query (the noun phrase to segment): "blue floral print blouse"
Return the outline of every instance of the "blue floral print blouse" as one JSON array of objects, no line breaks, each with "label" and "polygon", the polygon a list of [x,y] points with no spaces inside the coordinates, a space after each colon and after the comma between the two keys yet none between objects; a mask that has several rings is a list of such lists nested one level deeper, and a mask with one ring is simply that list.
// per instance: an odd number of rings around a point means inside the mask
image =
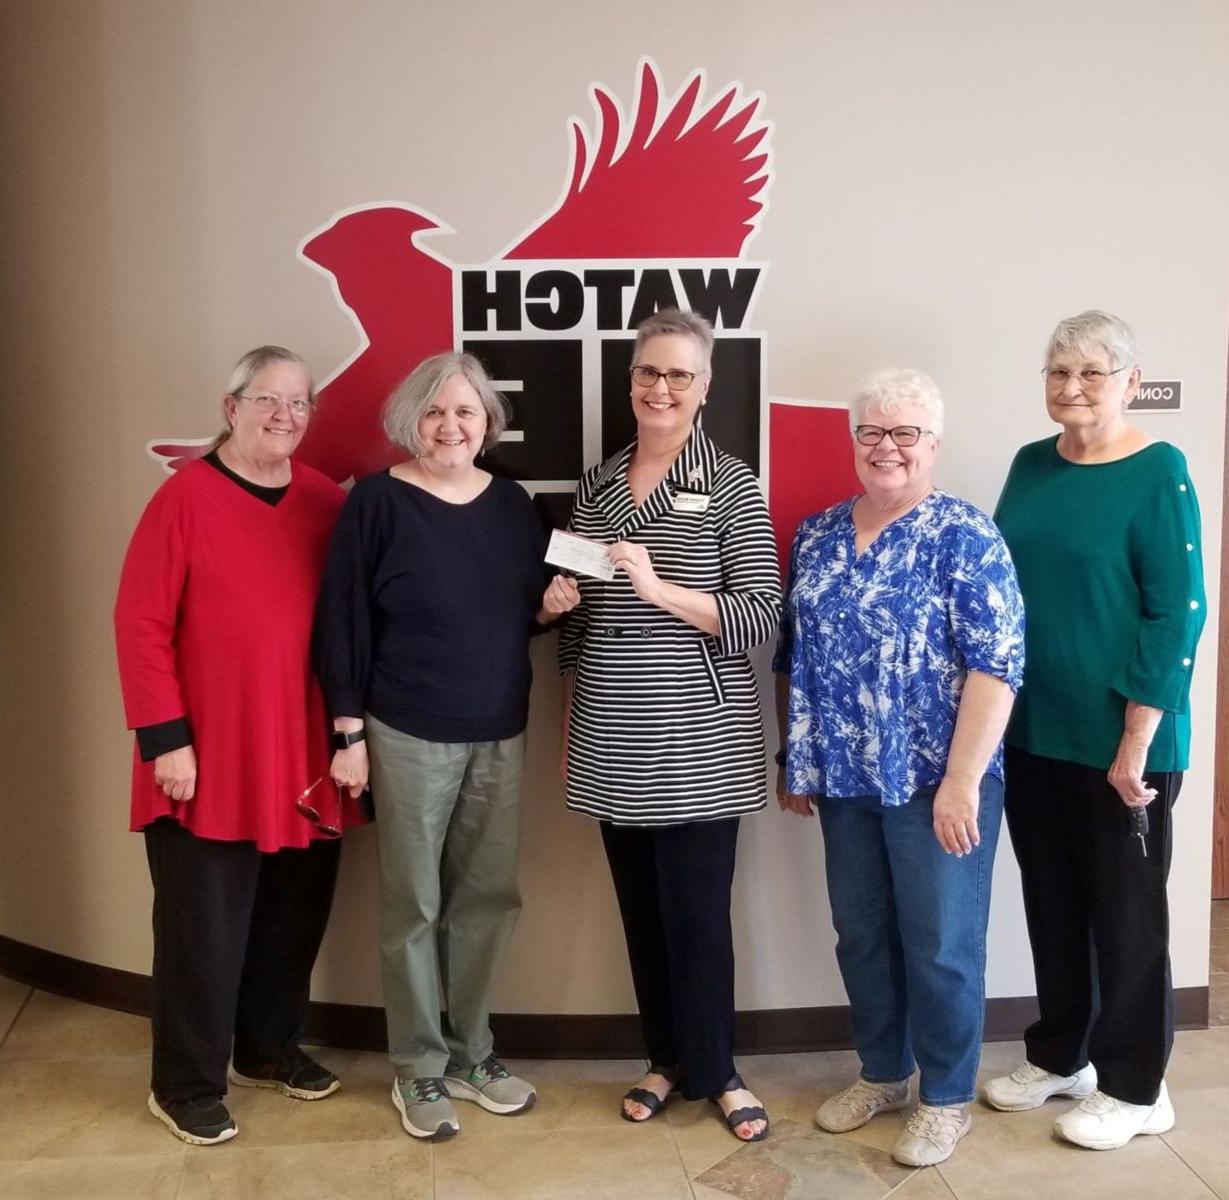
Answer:
[{"label": "blue floral print blouse", "polygon": [[[1018,690],[1024,664],[1024,611],[1010,554],[991,519],[971,504],[937,490],[913,510],[889,524],[860,556],[856,552],[851,499],[803,520],[795,537],[774,670],[790,676],[786,783],[792,793],[847,798],[877,798],[883,806],[902,806],[920,789],[937,786],[943,776],[966,672],[973,669],[999,678]],[[1002,746],[993,755],[986,773],[1002,778]]]}]

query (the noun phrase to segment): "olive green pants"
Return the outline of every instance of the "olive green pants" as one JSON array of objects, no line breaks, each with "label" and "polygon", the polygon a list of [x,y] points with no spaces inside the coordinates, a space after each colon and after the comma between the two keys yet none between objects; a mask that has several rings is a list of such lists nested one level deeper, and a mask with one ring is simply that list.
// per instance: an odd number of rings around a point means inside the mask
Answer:
[{"label": "olive green pants", "polygon": [[466,1069],[484,1060],[494,1049],[489,1024],[490,995],[495,969],[513,931],[521,904],[517,881],[519,838],[519,797],[524,755],[524,734],[500,741],[481,743],[436,743],[403,734],[368,715],[366,721],[380,865],[380,952],[390,1060],[400,1078],[440,1077],[450,1060]]}]

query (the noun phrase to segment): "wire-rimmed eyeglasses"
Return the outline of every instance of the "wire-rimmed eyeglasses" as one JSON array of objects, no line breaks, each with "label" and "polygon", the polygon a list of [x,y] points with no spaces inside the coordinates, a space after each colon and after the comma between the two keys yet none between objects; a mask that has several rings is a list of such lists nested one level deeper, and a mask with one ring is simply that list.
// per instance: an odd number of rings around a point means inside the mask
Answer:
[{"label": "wire-rimmed eyeglasses", "polygon": [[295,808],[301,816],[310,821],[320,832],[329,837],[341,837],[343,830],[342,812],[344,803],[340,788],[336,788],[337,802],[335,815],[327,817],[322,814],[317,802],[313,801],[313,794],[318,787],[327,780],[331,781],[329,775],[322,775],[305,789],[295,800]]}]

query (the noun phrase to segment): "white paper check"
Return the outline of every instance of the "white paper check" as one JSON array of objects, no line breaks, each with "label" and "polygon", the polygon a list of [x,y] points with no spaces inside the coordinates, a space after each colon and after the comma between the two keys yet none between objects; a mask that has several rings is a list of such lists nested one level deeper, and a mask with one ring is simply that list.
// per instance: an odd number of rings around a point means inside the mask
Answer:
[{"label": "white paper check", "polygon": [[607,556],[608,544],[595,541],[557,529],[552,532],[545,556],[546,562],[565,570],[604,580],[614,579],[615,568]]}]

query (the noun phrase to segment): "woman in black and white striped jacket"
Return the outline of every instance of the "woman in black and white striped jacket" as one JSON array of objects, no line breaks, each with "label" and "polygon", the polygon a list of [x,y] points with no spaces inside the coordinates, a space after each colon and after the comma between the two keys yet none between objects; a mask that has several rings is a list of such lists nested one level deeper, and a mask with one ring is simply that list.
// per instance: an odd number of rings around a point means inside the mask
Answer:
[{"label": "woman in black and white striped jacket", "polygon": [[765,807],[765,753],[756,683],[745,651],[773,637],[780,612],[779,573],[768,512],[756,480],[745,464],[715,447],[695,421],[708,392],[713,334],[709,323],[696,314],[665,310],[640,324],[631,367],[631,401],[639,432],[633,444],[585,475],[577,491],[572,531],[607,544],[615,578],[580,580],[582,600],[560,636],[560,662],[565,682],[565,755],[568,808],[598,818],[618,897],[649,1060],[648,1074],[623,1098],[623,1116],[632,1122],[650,1119],[676,1089],[689,1099],[712,1097],[736,1138],[755,1141],[767,1134],[768,1117],[733,1069],[733,955],[729,908],[739,817]]}]

